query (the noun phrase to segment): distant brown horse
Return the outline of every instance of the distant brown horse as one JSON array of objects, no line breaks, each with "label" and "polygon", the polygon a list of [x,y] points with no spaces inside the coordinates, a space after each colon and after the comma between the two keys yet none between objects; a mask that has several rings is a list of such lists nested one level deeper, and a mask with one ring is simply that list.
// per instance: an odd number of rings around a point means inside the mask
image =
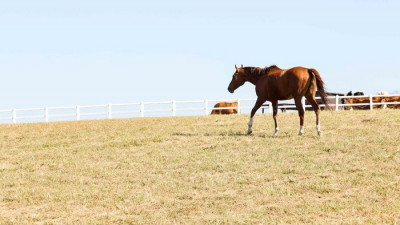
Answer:
[{"label": "distant brown horse", "polygon": [[320,108],[315,99],[316,88],[317,89],[324,104],[327,105],[327,95],[324,88],[324,84],[317,70],[300,67],[296,67],[289,69],[281,69],[274,65],[266,68],[250,67],[243,67],[243,65],[239,68],[235,66],[236,70],[228,87],[228,91],[232,93],[239,87],[243,85],[247,81],[255,85],[258,98],[251,112],[250,119],[248,125],[248,134],[252,133],[253,118],[256,112],[262,105],[266,101],[271,101],[273,108],[273,117],[275,124],[275,131],[273,137],[277,136],[279,129],[277,124],[278,100],[286,100],[294,98],[296,107],[300,118],[300,124],[299,135],[304,134],[304,111],[301,100],[304,95],[308,101],[312,106],[316,115],[316,128],[319,136],[321,135],[320,122],[319,118]]},{"label": "distant brown horse", "polygon": [[[238,113],[237,109],[238,105],[238,102],[218,102],[218,103],[214,105],[214,109],[212,110],[211,115],[222,114],[236,114]],[[230,107],[236,107],[234,108],[226,109]],[[222,109],[217,109],[219,108],[224,108]]]},{"label": "distant brown horse", "polygon": [[[383,96],[376,96],[372,97],[372,102],[375,103],[383,103],[385,104],[381,104],[373,105],[373,109],[378,108],[384,108],[382,109],[388,108],[397,109],[395,108],[400,108],[400,104],[389,104],[391,103],[400,102],[400,96],[387,96],[389,97]],[[366,105],[361,105],[345,106],[344,109],[347,110],[359,109],[360,110],[370,110],[370,97],[359,97],[357,98],[350,98],[344,99],[344,103],[347,104],[364,104]]]}]

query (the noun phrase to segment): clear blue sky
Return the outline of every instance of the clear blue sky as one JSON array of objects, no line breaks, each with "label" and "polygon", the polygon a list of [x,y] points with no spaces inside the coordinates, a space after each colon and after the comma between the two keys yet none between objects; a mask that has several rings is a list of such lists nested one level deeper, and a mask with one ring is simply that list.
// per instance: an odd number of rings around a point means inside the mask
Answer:
[{"label": "clear blue sky", "polygon": [[226,90],[234,70],[234,64],[261,67],[276,64],[282,68],[301,66],[317,68],[330,91],[345,92],[351,90],[360,90],[373,94],[383,89],[390,92],[400,91],[400,1],[376,1],[364,0],[328,1],[323,0],[273,1],[219,1],[215,0],[187,1],[171,0],[167,1],[79,0],[0,0],[0,72],[1,76],[0,109],[51,106],[61,106],[167,100],[187,100],[255,97],[254,87],[250,84],[245,85],[232,95]]}]

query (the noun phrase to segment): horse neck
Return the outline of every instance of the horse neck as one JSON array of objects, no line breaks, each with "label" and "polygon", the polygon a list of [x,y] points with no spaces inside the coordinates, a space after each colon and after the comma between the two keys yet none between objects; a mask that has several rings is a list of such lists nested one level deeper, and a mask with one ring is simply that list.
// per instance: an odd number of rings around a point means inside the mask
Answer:
[{"label": "horse neck", "polygon": [[248,82],[253,83],[251,84],[256,85],[261,77],[267,74],[268,71],[264,68],[265,69],[251,67],[249,68],[247,68],[247,77],[246,77]]},{"label": "horse neck", "polygon": [[254,85],[256,85],[258,81],[260,78],[260,76],[255,76],[251,75],[247,80],[249,82],[253,84]]}]

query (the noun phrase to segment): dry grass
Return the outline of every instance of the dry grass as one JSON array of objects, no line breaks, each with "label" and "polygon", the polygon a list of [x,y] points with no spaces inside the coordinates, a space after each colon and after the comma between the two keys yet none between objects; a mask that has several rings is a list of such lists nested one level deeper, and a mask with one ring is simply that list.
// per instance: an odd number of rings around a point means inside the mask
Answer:
[{"label": "dry grass", "polygon": [[298,118],[296,113],[279,114],[279,122],[281,130],[278,138],[272,138],[273,126],[271,115],[256,115],[252,135],[246,136],[248,115],[135,119],[8,125],[0,125],[0,224],[207,224],[313,223],[322,224],[353,224],[358,223],[391,224],[400,222],[400,110],[376,110],[372,111],[322,112],[322,127],[325,132],[322,138],[317,137],[314,127],[315,116],[311,113],[306,113],[306,134],[301,137],[297,136]]}]

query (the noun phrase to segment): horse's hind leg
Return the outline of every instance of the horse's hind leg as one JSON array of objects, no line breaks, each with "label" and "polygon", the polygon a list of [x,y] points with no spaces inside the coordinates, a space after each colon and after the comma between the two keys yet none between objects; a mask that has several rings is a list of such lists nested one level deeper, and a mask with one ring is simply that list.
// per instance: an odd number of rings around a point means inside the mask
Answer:
[{"label": "horse's hind leg", "polygon": [[300,137],[304,132],[304,110],[301,100],[302,100],[302,96],[298,97],[296,97],[295,100],[296,108],[297,108],[300,120],[300,124],[299,133]]},{"label": "horse's hind leg", "polygon": [[307,95],[306,97],[309,103],[311,104],[314,111],[316,115],[316,129],[319,136],[320,136],[322,132],[320,128],[320,117],[319,119],[320,112],[320,108],[314,97],[311,95]]},{"label": "horse's hind leg", "polygon": [[275,126],[275,130],[273,136],[274,137],[276,137],[279,131],[279,128],[277,124],[277,119],[278,107],[278,103],[277,101],[273,101],[272,103],[273,109],[273,117]]}]

